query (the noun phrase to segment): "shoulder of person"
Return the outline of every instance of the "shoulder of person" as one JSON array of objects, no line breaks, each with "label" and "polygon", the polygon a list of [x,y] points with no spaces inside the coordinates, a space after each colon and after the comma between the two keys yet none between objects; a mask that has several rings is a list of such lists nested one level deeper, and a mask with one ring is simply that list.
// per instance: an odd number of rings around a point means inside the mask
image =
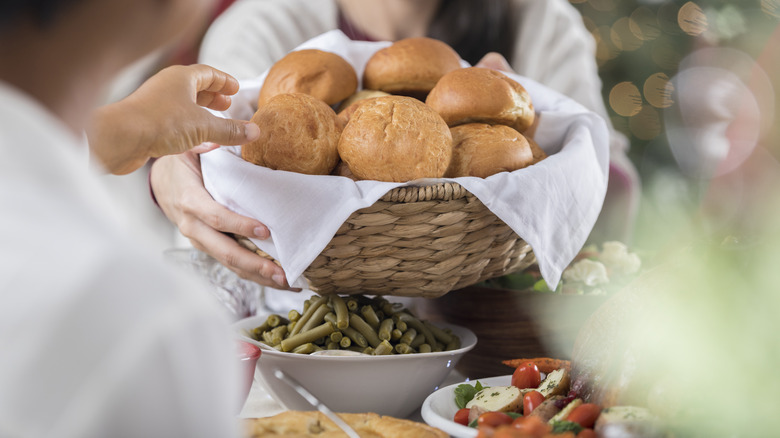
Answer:
[{"label": "shoulder of person", "polygon": [[247,0],[236,2],[219,16],[210,27],[204,37],[199,54],[199,62],[211,65],[241,79],[256,77],[266,70],[277,60],[302,43],[320,34],[338,27],[338,8],[335,0]]}]

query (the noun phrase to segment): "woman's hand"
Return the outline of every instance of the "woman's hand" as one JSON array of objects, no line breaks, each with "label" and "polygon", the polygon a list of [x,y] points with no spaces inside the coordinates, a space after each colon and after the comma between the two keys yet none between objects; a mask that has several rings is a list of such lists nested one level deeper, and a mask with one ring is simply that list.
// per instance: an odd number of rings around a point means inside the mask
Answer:
[{"label": "woman's hand", "polygon": [[296,291],[301,289],[289,287],[283,270],[274,263],[242,247],[231,237],[223,233],[230,233],[262,239],[268,238],[270,234],[266,226],[259,221],[234,213],[213,200],[203,185],[199,156],[193,152],[186,152],[181,154],[163,157],[155,161],[152,167],[150,179],[153,192],[158,203],[167,217],[178,226],[181,233],[189,239],[196,248],[210,255],[243,278],[274,288]]},{"label": "woman's hand", "polygon": [[[207,142],[229,145],[238,145],[252,141],[259,136],[259,128],[253,123],[222,118],[212,115],[206,108],[218,111],[226,110],[231,105],[231,97],[239,88],[238,81],[228,74],[204,65],[170,66],[150,78],[128,97],[122,100],[98,109],[93,116],[91,129],[87,132],[91,152],[110,173],[117,174],[128,174],[144,165],[149,158],[181,153]],[[209,150],[209,146],[202,146],[195,151],[202,152]]]}]

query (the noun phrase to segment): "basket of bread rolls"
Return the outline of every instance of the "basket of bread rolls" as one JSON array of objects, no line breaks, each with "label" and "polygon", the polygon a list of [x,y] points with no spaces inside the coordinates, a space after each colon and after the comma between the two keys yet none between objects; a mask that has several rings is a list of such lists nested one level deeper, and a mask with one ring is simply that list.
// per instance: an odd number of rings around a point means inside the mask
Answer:
[{"label": "basket of bread rolls", "polygon": [[[308,177],[313,185],[329,184],[333,177],[350,183],[339,188],[363,195],[372,182],[391,183],[371,204],[355,208],[307,265],[301,275],[309,289],[318,293],[363,294],[433,297],[492,278],[525,269],[537,261],[530,245],[459,182],[461,178],[485,179],[500,173],[524,171],[548,157],[532,138],[535,118],[534,104],[525,88],[507,75],[494,70],[466,65],[450,46],[432,38],[410,38],[386,44],[366,57],[365,63],[354,66],[337,53],[313,48],[296,49],[277,61],[263,77],[251,120],[260,127],[261,138],[240,148],[240,159],[266,171],[280,172],[297,185],[277,188],[285,193],[282,203],[304,191],[297,182]],[[234,236],[241,245],[269,259],[281,258],[286,254],[261,249],[259,243],[243,236]]]}]

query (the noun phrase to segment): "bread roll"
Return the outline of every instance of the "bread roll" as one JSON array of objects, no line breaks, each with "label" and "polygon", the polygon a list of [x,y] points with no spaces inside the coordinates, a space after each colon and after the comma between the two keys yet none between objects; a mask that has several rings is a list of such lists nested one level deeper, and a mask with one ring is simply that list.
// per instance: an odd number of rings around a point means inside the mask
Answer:
[{"label": "bread roll", "polygon": [[320,100],[303,93],[275,95],[253,115],[251,121],[259,125],[261,134],[258,139],[242,147],[242,157],[247,161],[273,169],[309,174],[329,174],[338,162],[337,146],[341,131],[338,124],[336,115],[333,109]]},{"label": "bread roll", "polygon": [[500,72],[490,69],[478,67],[471,67],[452,71],[441,79],[427,97],[426,103],[437,111],[450,126],[475,122],[507,125],[522,133],[533,124],[535,115],[530,96],[522,85]]},{"label": "bread roll", "polygon": [[452,154],[452,138],[450,130],[438,114],[420,101],[409,97],[399,96],[386,96],[368,100],[357,109],[343,131],[338,146],[339,155],[356,177],[362,179],[396,182],[402,182],[422,178],[438,178],[443,176],[450,162]]},{"label": "bread roll", "polygon": [[412,96],[420,99],[424,99],[441,77],[451,71],[461,68],[460,57],[450,46],[443,42],[435,39],[424,37],[401,39],[387,47],[376,52],[367,62],[363,77],[363,84],[364,88],[384,91],[392,94]]},{"label": "bread roll", "polygon": [[502,171],[512,171],[523,168],[533,163],[533,154],[528,142],[524,136],[515,130],[504,125],[492,125],[477,123],[471,123],[457,126],[451,129],[453,140],[453,157],[445,176],[450,177],[474,176],[484,178]]},{"label": "bread roll", "polygon": [[338,55],[333,53],[315,49],[305,49],[291,52],[274,64],[270,69],[261,89],[258,100],[258,107],[262,106],[273,96],[284,93],[305,93],[317,98],[329,105],[334,105],[355,93],[358,83],[357,75],[353,67],[345,60]]},{"label": "bread roll", "polygon": [[354,94],[342,102],[339,106],[337,113],[342,123],[345,125],[349,120],[358,107],[368,99],[377,97],[388,96],[388,93],[376,90],[366,90],[364,89]]}]

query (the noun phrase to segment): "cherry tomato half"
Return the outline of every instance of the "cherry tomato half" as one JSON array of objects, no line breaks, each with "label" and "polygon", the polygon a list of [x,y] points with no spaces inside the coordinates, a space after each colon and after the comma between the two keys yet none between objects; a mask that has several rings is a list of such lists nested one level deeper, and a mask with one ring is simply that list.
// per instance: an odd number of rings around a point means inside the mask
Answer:
[{"label": "cherry tomato half", "polygon": [[540,392],[534,390],[525,394],[523,398],[523,414],[527,416],[546,399]]},{"label": "cherry tomato half", "polygon": [[455,413],[453,421],[459,424],[461,424],[465,426],[468,426],[469,422],[469,417],[470,409],[468,408],[461,408]]},{"label": "cherry tomato half", "polygon": [[477,422],[478,427],[490,427],[494,428],[500,425],[507,424],[511,424],[514,419],[506,413],[502,412],[493,411],[491,412],[487,412],[482,414],[478,417]]},{"label": "cherry tomato half", "polygon": [[517,367],[513,373],[511,381],[511,385],[512,385],[520,389],[533,388],[537,388],[541,382],[541,375],[537,365],[532,362],[527,362]]},{"label": "cherry tomato half", "polygon": [[591,403],[583,403],[575,408],[567,417],[567,421],[574,422],[585,428],[592,428],[601,412],[601,406]]}]

